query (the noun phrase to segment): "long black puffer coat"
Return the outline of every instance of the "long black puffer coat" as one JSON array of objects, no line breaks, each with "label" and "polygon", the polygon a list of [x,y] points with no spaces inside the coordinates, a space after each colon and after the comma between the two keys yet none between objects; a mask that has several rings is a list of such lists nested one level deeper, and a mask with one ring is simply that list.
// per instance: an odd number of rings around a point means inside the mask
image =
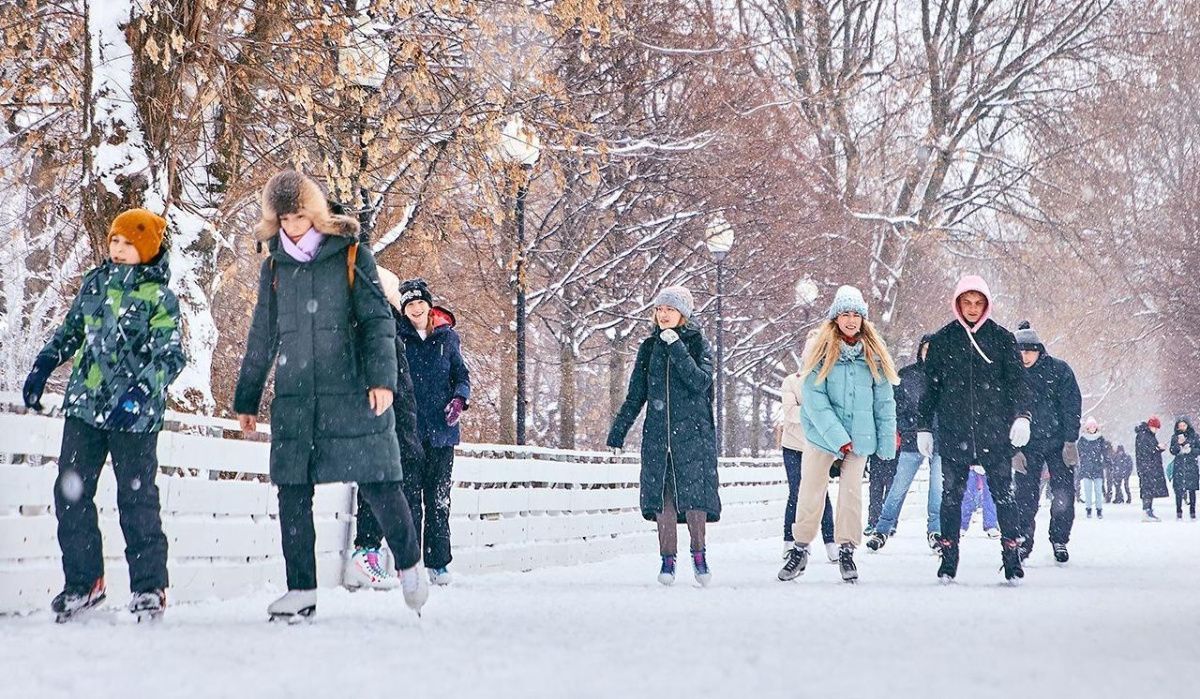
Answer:
[{"label": "long black puffer coat", "polygon": [[658,328],[640,345],[629,384],[627,397],[614,419],[607,441],[609,447],[620,448],[643,406],[647,406],[641,448],[640,505],[644,518],[654,521],[663,508],[667,470],[672,472],[676,486],[675,495],[679,522],[683,524],[688,510],[704,511],[708,522],[718,522],[721,513],[713,405],[713,363],[710,351],[701,331],[691,321],[676,330],[680,339],[669,345],[661,339]]},{"label": "long black puffer coat", "polygon": [[1143,421],[1135,430],[1135,454],[1140,496],[1144,499],[1149,498],[1167,497],[1169,493],[1163,468],[1162,449],[1148,424]]},{"label": "long black puffer coat", "polygon": [[368,388],[380,387],[396,391],[398,377],[396,322],[379,282],[374,261],[366,245],[359,246],[355,263],[355,281],[350,284],[348,254],[355,241],[353,229],[348,227],[327,236],[312,262],[300,263],[285,252],[276,237],[269,242],[270,258],[261,265],[258,296],[235,394],[234,407],[237,414],[257,414],[268,373],[275,368],[275,396],[271,408],[271,480],[277,484],[399,481],[403,477],[393,409],[376,416],[369,406]]},{"label": "long black puffer coat", "polygon": [[[1170,452],[1174,457],[1172,479],[1172,486],[1176,492],[1200,489],[1200,465],[1197,460],[1200,456],[1200,438],[1188,417],[1181,417],[1176,420],[1176,427],[1175,432],[1170,442]],[[1181,422],[1187,427],[1183,431],[1177,427]],[[1179,437],[1183,438],[1182,444]]]}]

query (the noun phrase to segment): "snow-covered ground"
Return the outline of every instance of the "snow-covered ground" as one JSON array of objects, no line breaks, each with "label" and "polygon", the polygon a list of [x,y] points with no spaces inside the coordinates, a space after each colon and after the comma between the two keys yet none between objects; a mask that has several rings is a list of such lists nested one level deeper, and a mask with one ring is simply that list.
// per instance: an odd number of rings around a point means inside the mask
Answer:
[{"label": "snow-covered ground", "polygon": [[1077,519],[1070,566],[1057,568],[1050,557],[1043,510],[1039,541],[1022,587],[1001,586],[998,542],[985,539],[976,527],[965,541],[958,584],[944,588],[935,581],[936,558],[927,552],[915,503],[910,503],[901,532],[881,553],[860,553],[861,582],[854,587],[840,582],[835,566],[817,561],[797,583],[776,582],[781,552],[779,540],[721,543],[717,524],[710,547],[714,586],[700,590],[691,582],[689,565],[673,589],[656,584],[656,552],[581,567],[461,577],[451,589],[437,589],[420,620],[405,609],[399,593],[322,592],[316,623],[294,628],[264,622],[269,592],[232,602],[179,605],[156,627],[133,626],[122,612],[105,613],[85,623],[55,626],[47,614],[0,618],[0,663],[7,697],[154,697],[272,697],[433,696],[456,697],[766,696],[937,697],[1181,697],[1191,695],[1200,661],[1200,524],[1169,519],[1159,524],[1142,524],[1138,505],[1110,505],[1104,521]]}]

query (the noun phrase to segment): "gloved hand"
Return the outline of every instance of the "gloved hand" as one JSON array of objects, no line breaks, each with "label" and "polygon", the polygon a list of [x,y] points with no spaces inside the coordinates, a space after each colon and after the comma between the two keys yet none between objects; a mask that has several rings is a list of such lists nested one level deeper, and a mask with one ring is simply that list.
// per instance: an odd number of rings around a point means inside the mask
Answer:
[{"label": "gloved hand", "polygon": [[145,412],[149,404],[149,393],[138,384],[134,384],[128,388],[118,401],[116,406],[105,422],[105,428],[117,431],[126,431],[132,428]]},{"label": "gloved hand", "polygon": [[41,400],[47,381],[54,369],[52,360],[39,358],[35,363],[23,386],[23,398],[26,408],[40,411],[44,410]]},{"label": "gloved hand", "polygon": [[678,333],[673,329],[665,329],[660,332],[660,339],[670,346],[672,344],[679,339]]},{"label": "gloved hand", "polygon": [[1065,465],[1074,467],[1080,465],[1080,458],[1077,442],[1065,442],[1062,452],[1062,457]]},{"label": "gloved hand", "polygon": [[444,411],[446,424],[450,427],[454,427],[459,423],[462,412],[466,409],[466,404],[463,398],[459,397],[454,397],[446,406]]},{"label": "gloved hand", "polygon": [[1030,436],[1030,420],[1023,416],[1018,418],[1014,421],[1010,430],[1010,441],[1012,446],[1019,449],[1026,446],[1029,442]]},{"label": "gloved hand", "polygon": [[842,446],[839,450],[842,456],[844,457],[848,455],[852,452],[853,448],[852,442],[848,442]]},{"label": "gloved hand", "polygon": [[1012,459],[1012,466],[1015,472],[1027,475],[1027,461],[1025,455],[1020,451],[1016,451]]},{"label": "gloved hand", "polygon": [[1187,454],[1191,454],[1192,449],[1190,444],[1186,444],[1180,449],[1181,453]]},{"label": "gloved hand", "polygon": [[983,466],[978,464],[970,466],[970,469],[979,475],[986,475],[986,472]]},{"label": "gloved hand", "polygon": [[930,432],[920,431],[917,436],[918,452],[923,456],[927,458],[932,458],[934,446],[933,434]]}]

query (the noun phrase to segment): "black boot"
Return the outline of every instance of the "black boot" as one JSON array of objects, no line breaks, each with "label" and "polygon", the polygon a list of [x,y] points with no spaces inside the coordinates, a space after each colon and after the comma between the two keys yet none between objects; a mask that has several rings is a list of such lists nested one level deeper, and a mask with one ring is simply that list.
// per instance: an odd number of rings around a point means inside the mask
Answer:
[{"label": "black boot", "polygon": [[842,578],[846,582],[853,583],[857,581],[858,577],[857,569],[853,559],[854,545],[843,543],[839,548],[839,568]]},{"label": "black boot", "polygon": [[74,587],[68,586],[51,601],[51,609],[55,614],[55,622],[63,623],[78,615],[102,604],[106,598],[106,590],[104,578],[100,577],[89,587]]},{"label": "black boot", "polygon": [[788,581],[793,580],[803,574],[806,569],[809,556],[809,550],[808,546],[797,543],[789,553],[788,557],[777,576],[780,581]]},{"label": "black boot", "polygon": [[1063,565],[1069,561],[1069,556],[1066,544],[1060,543],[1053,543],[1052,546],[1056,562]]},{"label": "black boot", "polygon": [[1024,577],[1024,573],[1020,555],[1020,545],[1016,539],[1004,539],[1002,543],[1002,559],[1003,569],[1006,580],[1011,582]]},{"label": "black boot", "polygon": [[958,543],[944,538],[939,541],[938,552],[941,558],[941,562],[937,574],[940,581],[944,583],[952,583],[956,576],[959,559],[959,550]]},{"label": "black boot", "polygon": [[888,535],[878,531],[875,531],[868,539],[866,542],[866,547],[872,551],[877,551],[884,547],[888,539]]}]

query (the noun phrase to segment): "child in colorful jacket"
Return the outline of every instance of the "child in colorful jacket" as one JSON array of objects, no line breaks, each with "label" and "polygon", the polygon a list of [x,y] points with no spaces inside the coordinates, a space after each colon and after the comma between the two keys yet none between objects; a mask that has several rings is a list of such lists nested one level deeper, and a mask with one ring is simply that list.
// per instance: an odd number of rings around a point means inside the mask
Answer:
[{"label": "child in colorful jacket", "polygon": [[161,525],[159,493],[154,481],[158,471],[157,444],[165,410],[166,390],[187,363],[181,343],[177,300],[167,286],[170,274],[167,253],[161,248],[167,221],[148,210],[133,209],[116,216],[109,229],[109,259],[86,274],[63,323],[37,357],[23,390],[25,406],[41,411],[41,397],[50,374],[69,358],[74,363],[63,403],[65,420],[54,499],[66,586],[50,605],[60,622],[103,602],[106,596],[101,535],[94,500],[101,468],[111,453],[118,488],[117,498],[133,595],[128,608],[141,620],[160,618],[165,608],[168,582],[166,538]]}]

